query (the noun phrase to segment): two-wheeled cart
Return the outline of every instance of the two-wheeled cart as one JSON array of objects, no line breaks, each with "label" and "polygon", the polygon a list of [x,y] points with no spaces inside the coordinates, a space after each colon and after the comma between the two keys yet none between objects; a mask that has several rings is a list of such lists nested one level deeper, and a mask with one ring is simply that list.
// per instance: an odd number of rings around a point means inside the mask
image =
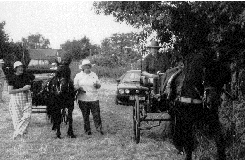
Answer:
[{"label": "two-wheeled cart", "polygon": [[[156,84],[157,85],[149,85],[143,84],[136,89],[135,99],[135,103],[133,107],[133,125],[134,139],[136,143],[140,143],[140,132],[143,130],[149,130],[153,128],[153,127],[157,127],[161,125],[161,122],[166,121],[171,121],[170,116],[161,117],[153,118],[148,115],[153,114],[167,114],[168,110],[161,111],[157,109],[159,109],[164,107],[162,101],[166,100],[165,99],[163,100],[160,98],[164,97],[160,95],[160,87],[157,87],[161,85],[159,79],[161,78],[159,75],[159,78]],[[150,125],[149,122],[159,122],[156,124]],[[146,122],[148,125],[146,126],[142,125],[142,122]],[[143,99],[142,96],[147,96]],[[143,93],[147,93],[146,95]]]}]

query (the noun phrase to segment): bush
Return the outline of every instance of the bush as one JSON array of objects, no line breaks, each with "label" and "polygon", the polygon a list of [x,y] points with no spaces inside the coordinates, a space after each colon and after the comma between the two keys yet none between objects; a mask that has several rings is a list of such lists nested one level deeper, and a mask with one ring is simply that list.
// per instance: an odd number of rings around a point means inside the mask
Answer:
[{"label": "bush", "polygon": [[227,153],[229,158],[227,158],[233,160],[237,160],[244,159],[245,157],[245,134],[244,136],[245,130],[245,103],[243,100],[231,101],[229,100],[223,104],[221,108],[221,120],[223,123],[226,129],[226,144],[228,147]]},{"label": "bush", "polygon": [[130,68],[128,67],[117,67],[113,68],[105,67],[98,66],[94,66],[93,69],[94,72],[98,74],[97,75],[101,78],[111,78],[116,79],[120,77],[122,75],[128,70],[130,70]]}]

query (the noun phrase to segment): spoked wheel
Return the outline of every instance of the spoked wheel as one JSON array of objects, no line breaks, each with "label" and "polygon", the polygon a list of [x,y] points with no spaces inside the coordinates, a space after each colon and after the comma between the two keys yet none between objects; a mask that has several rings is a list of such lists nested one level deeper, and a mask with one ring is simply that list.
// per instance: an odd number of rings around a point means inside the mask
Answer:
[{"label": "spoked wheel", "polygon": [[134,139],[136,143],[139,143],[140,139],[140,109],[139,98],[136,94],[135,99],[135,104],[133,108],[133,125],[134,135]]},{"label": "spoked wheel", "polygon": [[175,127],[177,127],[176,123],[177,125],[177,117],[175,114],[172,118],[171,116],[172,120],[171,118],[171,128],[172,126],[171,133],[174,137],[177,132],[176,130],[177,128]]}]

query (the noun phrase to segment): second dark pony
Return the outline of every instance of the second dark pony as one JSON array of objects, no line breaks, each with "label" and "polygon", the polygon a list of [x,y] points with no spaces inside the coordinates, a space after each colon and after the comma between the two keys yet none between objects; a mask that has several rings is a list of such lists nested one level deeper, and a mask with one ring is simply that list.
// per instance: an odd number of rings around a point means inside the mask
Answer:
[{"label": "second dark pony", "polygon": [[217,159],[222,160],[226,159],[225,153],[224,136],[222,132],[222,129],[218,114],[218,109],[221,103],[220,98],[223,88],[224,84],[228,83],[230,79],[230,75],[229,68],[223,63],[219,59],[214,60],[206,58],[200,54],[191,59],[188,64],[186,64],[179,75],[173,80],[172,85],[172,92],[169,101],[171,103],[169,112],[172,118],[172,135],[173,141],[177,149],[186,153],[186,160],[192,160],[192,153],[195,148],[195,135],[197,130],[202,130],[206,128],[208,137],[214,138],[217,148],[217,152],[218,154]]}]

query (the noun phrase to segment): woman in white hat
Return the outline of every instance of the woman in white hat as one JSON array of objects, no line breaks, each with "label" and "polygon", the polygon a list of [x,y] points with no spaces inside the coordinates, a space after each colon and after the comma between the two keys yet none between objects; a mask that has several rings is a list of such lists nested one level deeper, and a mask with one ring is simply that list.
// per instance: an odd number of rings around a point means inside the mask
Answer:
[{"label": "woman in white hat", "polygon": [[2,68],[4,63],[3,59],[0,59],[0,103],[4,103],[2,95],[3,89],[4,88],[5,76],[4,72]]},{"label": "woman in white hat", "polygon": [[30,90],[33,77],[31,77],[26,74],[24,74],[24,70],[22,62],[18,61],[17,60],[14,64],[14,73],[8,80],[8,89],[10,96],[9,109],[12,119],[14,127],[14,130],[13,139],[15,139],[18,137],[23,137],[24,134],[27,133],[27,129],[30,122],[32,109],[32,100]]},{"label": "woman in white hat", "polygon": [[101,118],[100,113],[100,109],[98,95],[98,90],[101,86],[98,77],[95,73],[91,71],[92,65],[88,59],[83,59],[81,67],[82,71],[75,76],[74,81],[74,86],[76,90],[80,90],[80,91],[77,96],[78,103],[82,113],[84,121],[84,128],[85,134],[90,135],[92,134],[90,126],[90,123],[89,118],[90,112],[92,113],[94,122],[96,129],[99,133],[103,135]]}]

